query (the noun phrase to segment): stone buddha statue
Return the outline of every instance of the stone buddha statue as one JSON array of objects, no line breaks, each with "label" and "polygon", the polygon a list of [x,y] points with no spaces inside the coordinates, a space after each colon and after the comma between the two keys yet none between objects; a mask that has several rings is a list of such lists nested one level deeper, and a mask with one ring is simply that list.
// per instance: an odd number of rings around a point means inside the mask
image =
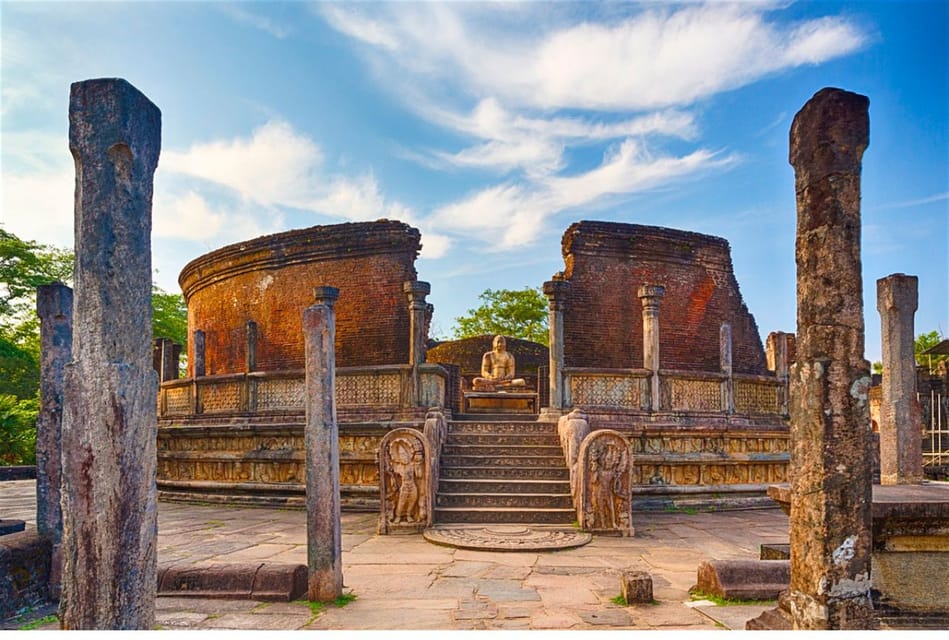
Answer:
[{"label": "stone buddha statue", "polygon": [[496,335],[493,341],[493,347],[491,351],[485,353],[482,358],[481,376],[473,379],[473,391],[501,391],[525,388],[526,380],[519,378],[515,378],[515,357],[506,350],[506,340],[502,335]]}]

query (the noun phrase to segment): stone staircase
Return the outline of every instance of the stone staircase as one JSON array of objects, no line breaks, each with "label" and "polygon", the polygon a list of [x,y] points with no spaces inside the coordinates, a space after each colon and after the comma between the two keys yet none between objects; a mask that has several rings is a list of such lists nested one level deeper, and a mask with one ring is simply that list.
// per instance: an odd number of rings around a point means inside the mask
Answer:
[{"label": "stone staircase", "polygon": [[439,483],[436,498],[434,524],[540,524],[569,525],[576,520],[570,494],[569,476],[554,424],[535,422],[534,416],[491,415],[467,416],[462,415],[449,423],[448,435],[441,454]]}]

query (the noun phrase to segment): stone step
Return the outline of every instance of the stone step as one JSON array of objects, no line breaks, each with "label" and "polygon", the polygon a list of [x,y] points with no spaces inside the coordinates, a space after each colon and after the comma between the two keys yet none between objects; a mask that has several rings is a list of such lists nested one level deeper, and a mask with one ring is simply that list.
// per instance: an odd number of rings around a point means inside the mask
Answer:
[{"label": "stone step", "polygon": [[510,493],[445,493],[439,492],[436,497],[436,507],[457,507],[480,508],[495,507],[541,509],[568,509],[572,507],[572,502],[570,494],[555,493],[551,494],[543,493],[530,493],[526,494]]},{"label": "stone step", "polygon": [[556,425],[551,423],[523,422],[513,422],[508,420],[501,422],[479,421],[466,422],[450,421],[448,427],[448,434],[457,434],[494,433],[501,434],[548,434],[556,436]]},{"label": "stone step", "polygon": [[541,479],[537,480],[491,479],[448,479],[442,478],[439,483],[438,493],[505,493],[528,494],[570,494],[570,483],[565,480],[553,480]]},{"label": "stone step", "polygon": [[497,508],[447,507],[443,508],[437,507],[434,511],[434,519],[437,524],[459,523],[522,524],[558,524],[567,525],[576,521],[576,512],[572,509]]},{"label": "stone step", "polygon": [[441,468],[452,467],[516,467],[539,468],[562,468],[566,470],[565,462],[562,455],[520,455],[516,454],[472,455],[449,455],[443,454],[440,459]]},{"label": "stone step", "polygon": [[448,456],[511,457],[536,457],[541,456],[559,459],[560,464],[565,464],[561,446],[557,445],[513,444],[457,444],[449,441],[443,446],[442,455],[442,461]]},{"label": "stone step", "polygon": [[440,469],[440,479],[493,479],[497,480],[504,479],[519,481],[530,480],[569,480],[569,471],[562,463],[559,467],[487,466],[447,466],[443,464]]},{"label": "stone step", "polygon": [[449,433],[445,444],[476,445],[493,445],[497,446],[520,445],[553,446],[562,449],[558,437],[554,434],[516,433]]}]

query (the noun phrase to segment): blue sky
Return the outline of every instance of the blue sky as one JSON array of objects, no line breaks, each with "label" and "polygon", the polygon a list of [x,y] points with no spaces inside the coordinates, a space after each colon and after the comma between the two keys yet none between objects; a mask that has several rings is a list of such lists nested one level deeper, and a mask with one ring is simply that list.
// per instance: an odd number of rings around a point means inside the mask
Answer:
[{"label": "blue sky", "polygon": [[432,283],[433,333],[444,337],[483,289],[536,287],[563,268],[559,238],[572,222],[588,219],[666,226],[725,237],[731,245],[736,278],[762,333],[795,330],[794,194],[787,135],[795,112],[821,87],[835,86],[870,96],[871,137],[863,172],[863,268],[868,360],[880,358],[880,319],[876,310],[875,279],[897,272],[919,275],[921,293],[915,328],[949,335],[949,93],[949,2],[542,3],[0,2],[1,65],[2,225],[24,238],[71,246],[74,168],[67,148],[69,83],[95,77],[124,77],[163,110],[162,154],[155,178],[153,261],[159,285],[177,292],[177,274],[188,261],[218,247],[267,233],[349,220],[400,219],[422,229],[424,249],[417,266],[420,278]]}]

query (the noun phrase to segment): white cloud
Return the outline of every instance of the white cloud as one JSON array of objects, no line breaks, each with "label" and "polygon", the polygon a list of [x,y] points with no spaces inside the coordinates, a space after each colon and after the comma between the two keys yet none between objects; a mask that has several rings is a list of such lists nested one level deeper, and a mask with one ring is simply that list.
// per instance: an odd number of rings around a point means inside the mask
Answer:
[{"label": "white cloud", "polygon": [[[629,5],[636,13],[603,21],[558,21],[558,5],[539,2],[520,12],[489,11],[461,3],[408,5],[401,3],[391,5],[353,6],[319,5],[319,9],[331,26],[370,47],[396,54],[389,61],[433,82],[454,83],[472,95],[496,95],[508,104],[538,108],[575,108],[601,110],[637,110],[684,106],[711,95],[752,83],[766,75],[803,64],[813,64],[851,53],[864,45],[868,37],[844,18],[824,17],[790,26],[767,20],[769,5],[746,3],[689,5],[675,8]],[[512,19],[523,21],[516,32],[505,28]]]},{"label": "white cloud", "polygon": [[279,23],[267,17],[255,13],[246,9],[249,3],[242,5],[221,3],[214,6],[236,21],[267,33],[272,36],[281,39],[287,37],[292,31],[290,27]]},{"label": "white cloud", "polygon": [[628,139],[604,157],[604,161],[597,168],[575,176],[550,178],[533,182],[509,183],[480,190],[462,201],[447,205],[434,212],[431,222],[435,227],[472,233],[501,250],[528,245],[535,241],[548,220],[557,214],[577,208],[594,206],[610,196],[627,195],[710,170],[722,170],[738,161],[735,155],[720,156],[706,150],[699,150],[683,157],[652,157],[634,139]]}]

